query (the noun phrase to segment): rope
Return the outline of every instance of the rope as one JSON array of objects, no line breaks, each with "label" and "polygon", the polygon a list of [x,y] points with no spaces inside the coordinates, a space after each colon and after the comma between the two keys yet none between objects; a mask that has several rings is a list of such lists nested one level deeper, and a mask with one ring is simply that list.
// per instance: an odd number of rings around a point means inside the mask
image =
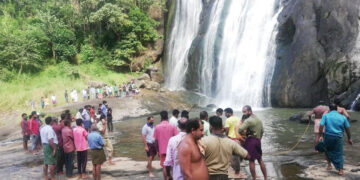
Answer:
[{"label": "rope", "polygon": [[306,128],[305,129],[304,133],[303,134],[298,140],[296,144],[290,149],[289,150],[275,153],[265,153],[265,155],[282,155],[287,154],[293,151],[300,143],[302,138],[304,137],[308,130],[310,126],[310,121],[312,120],[309,120],[309,122]]}]

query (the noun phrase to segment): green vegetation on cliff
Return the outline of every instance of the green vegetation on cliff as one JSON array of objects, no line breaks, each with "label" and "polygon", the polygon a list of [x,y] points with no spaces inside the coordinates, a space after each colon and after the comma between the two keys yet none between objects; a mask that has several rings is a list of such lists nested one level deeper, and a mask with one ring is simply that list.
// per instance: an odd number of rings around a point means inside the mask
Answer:
[{"label": "green vegetation on cliff", "polygon": [[149,14],[149,9],[156,7],[160,9],[164,8],[161,0],[50,0],[46,1],[38,0],[5,0],[0,2],[0,21],[1,25],[0,34],[0,81],[7,82],[17,80],[24,74],[29,75],[39,73],[49,66],[55,66],[64,62],[68,62],[73,65],[84,65],[96,61],[109,69],[124,72],[131,70],[131,65],[136,57],[141,55],[148,48],[152,48],[157,39],[162,38],[157,32],[159,22],[151,18]]}]

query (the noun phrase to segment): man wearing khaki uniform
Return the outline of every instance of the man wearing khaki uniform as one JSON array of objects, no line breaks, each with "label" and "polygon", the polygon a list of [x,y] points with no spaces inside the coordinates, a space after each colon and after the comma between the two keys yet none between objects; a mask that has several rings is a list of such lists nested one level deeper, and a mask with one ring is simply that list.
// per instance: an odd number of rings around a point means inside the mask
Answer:
[{"label": "man wearing khaki uniform", "polygon": [[105,115],[101,115],[99,120],[98,121],[96,125],[104,141],[104,147],[103,147],[106,152],[107,150],[108,160],[109,158],[109,163],[110,165],[114,165],[115,163],[112,162],[113,148],[112,144],[108,136],[108,131],[106,125],[107,124]]}]

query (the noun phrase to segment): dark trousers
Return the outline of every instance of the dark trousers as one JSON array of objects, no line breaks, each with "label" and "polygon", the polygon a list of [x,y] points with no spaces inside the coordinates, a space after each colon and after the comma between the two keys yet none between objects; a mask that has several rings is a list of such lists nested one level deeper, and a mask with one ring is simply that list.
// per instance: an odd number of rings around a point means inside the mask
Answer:
[{"label": "dark trousers", "polygon": [[214,175],[210,174],[209,176],[209,180],[228,180],[228,175],[226,174],[227,175],[223,174],[212,174]]},{"label": "dark trousers", "polygon": [[236,172],[240,171],[240,164],[241,160],[240,156],[236,155],[233,155],[231,161],[231,165],[230,163],[231,167],[235,170],[233,171],[238,171]]},{"label": "dark trousers", "polygon": [[58,147],[57,156],[56,172],[59,173],[59,172],[63,172],[64,160],[64,151],[63,147]]},{"label": "dark trousers", "polygon": [[108,118],[107,122],[108,130],[111,132],[113,132],[113,127],[112,118]]},{"label": "dark trousers", "polygon": [[67,177],[71,177],[73,175],[73,171],[74,165],[73,167],[74,152],[69,152],[71,153],[64,153],[65,167],[66,171],[66,175]]},{"label": "dark trousers", "polygon": [[77,155],[78,167],[78,172],[79,174],[86,173],[87,156],[87,150],[83,151],[77,151]]}]

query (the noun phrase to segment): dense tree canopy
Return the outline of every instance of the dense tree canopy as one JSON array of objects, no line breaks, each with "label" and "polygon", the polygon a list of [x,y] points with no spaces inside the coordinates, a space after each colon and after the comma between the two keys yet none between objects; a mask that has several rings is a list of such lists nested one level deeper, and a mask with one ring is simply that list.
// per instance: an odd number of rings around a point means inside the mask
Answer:
[{"label": "dense tree canopy", "polygon": [[154,43],[159,37],[156,28],[160,24],[149,16],[148,11],[151,6],[161,6],[161,0],[45,0],[4,0],[0,2],[0,21],[1,25],[0,32],[0,80],[10,80],[13,75],[24,73],[33,73],[41,71],[47,65],[66,61],[70,63],[90,63],[96,60],[101,62],[111,68],[116,69],[120,67],[129,67],[135,56],[139,56],[146,48],[150,44]]}]

